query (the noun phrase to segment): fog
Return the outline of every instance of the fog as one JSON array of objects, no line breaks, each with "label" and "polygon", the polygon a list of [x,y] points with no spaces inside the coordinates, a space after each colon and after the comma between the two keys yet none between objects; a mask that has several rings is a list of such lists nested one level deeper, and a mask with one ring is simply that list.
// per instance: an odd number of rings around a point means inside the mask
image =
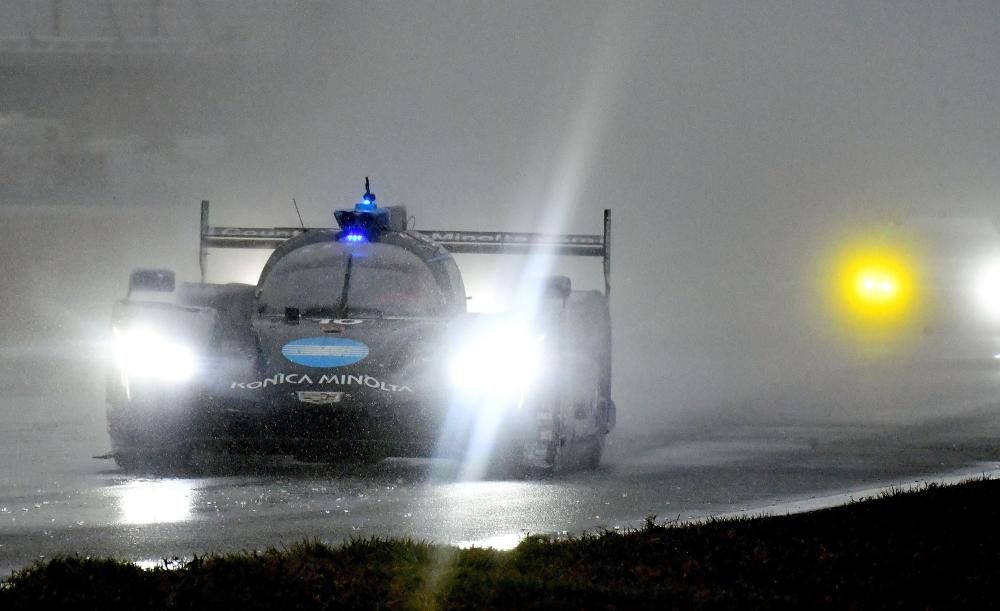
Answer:
[{"label": "fog", "polygon": [[[158,33],[183,49],[175,54],[62,55],[0,48],[0,114],[53,121],[64,129],[62,149],[100,154],[99,172],[84,163],[53,181],[20,182],[28,143],[3,145],[2,330],[8,362],[50,343],[92,346],[106,333],[111,303],[122,295],[132,266],[173,267],[183,279],[196,280],[198,200],[211,199],[213,222],[228,225],[295,225],[294,196],[308,225],[330,225],[333,209],[355,203],[368,175],[381,203],[406,205],[420,228],[599,233],[602,208],[613,209],[614,392],[622,435],[742,419],[840,418],[859,422],[929,418],[990,403],[992,373],[969,385],[966,371],[937,367],[934,350],[918,342],[874,360],[831,328],[820,298],[822,254],[841,237],[923,218],[971,219],[982,249],[992,245],[988,227],[1000,190],[1000,80],[1000,6],[992,2],[583,2],[305,2],[204,2],[198,28],[185,27],[197,3],[166,2]],[[59,36],[106,39],[105,2],[66,3]],[[0,40],[22,40],[25,21],[53,36],[44,3],[33,3],[30,15],[6,6]],[[212,280],[252,280],[261,257],[212,254]],[[463,260],[472,294],[489,293],[505,263]],[[125,12],[120,29],[149,34],[144,3],[111,2]],[[575,285],[598,287],[599,273],[572,264]],[[976,253],[957,248],[956,270]],[[96,359],[100,348],[80,348]]]}]

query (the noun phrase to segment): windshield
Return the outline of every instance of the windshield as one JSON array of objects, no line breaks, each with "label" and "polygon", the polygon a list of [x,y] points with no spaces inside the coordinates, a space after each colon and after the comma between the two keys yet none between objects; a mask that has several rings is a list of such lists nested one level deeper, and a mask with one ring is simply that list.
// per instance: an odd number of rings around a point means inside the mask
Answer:
[{"label": "windshield", "polygon": [[261,287],[260,301],[268,313],[281,313],[288,307],[298,308],[303,315],[352,317],[359,316],[438,316],[443,312],[444,298],[430,270],[419,258],[404,249],[384,244],[345,245],[337,242],[326,242],[306,246],[291,252],[277,263],[264,280]]}]

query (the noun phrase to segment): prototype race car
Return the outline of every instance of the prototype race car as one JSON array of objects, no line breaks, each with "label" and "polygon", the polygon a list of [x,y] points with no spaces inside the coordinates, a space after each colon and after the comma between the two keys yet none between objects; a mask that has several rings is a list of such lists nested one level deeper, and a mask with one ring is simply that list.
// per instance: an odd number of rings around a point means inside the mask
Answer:
[{"label": "prototype race car", "polygon": [[[603,235],[551,235],[522,233],[408,230],[403,206],[379,207],[366,184],[366,195],[354,208],[335,211],[338,228],[254,228],[209,226],[209,202],[202,201],[200,250],[201,282],[176,284],[173,271],[140,269],[131,274],[128,295],[114,306],[112,331],[117,359],[107,387],[107,417],[114,458],[125,469],[184,467],[194,450],[286,454],[305,460],[378,459],[389,456],[448,456],[479,464],[508,463],[545,470],[597,465],[617,414],[611,398],[610,257],[610,213],[605,209]],[[568,276],[551,276],[518,293],[518,307],[505,314],[467,314],[463,280],[451,253],[538,253],[602,257],[605,291],[573,291]],[[256,285],[205,283],[207,255],[210,248],[273,248]]]}]

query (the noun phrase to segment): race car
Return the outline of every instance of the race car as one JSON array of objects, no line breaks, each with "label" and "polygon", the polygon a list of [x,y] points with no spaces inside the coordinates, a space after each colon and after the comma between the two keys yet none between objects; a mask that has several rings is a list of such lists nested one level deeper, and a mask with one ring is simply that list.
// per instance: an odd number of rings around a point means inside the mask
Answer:
[{"label": "race car", "polygon": [[[107,417],[114,458],[125,470],[185,468],[194,451],[281,454],[308,461],[375,460],[391,456],[452,457],[473,465],[511,464],[544,471],[597,466],[617,414],[611,395],[610,254],[610,212],[605,209],[603,235],[576,235],[408,229],[404,206],[379,206],[366,181],[365,195],[354,207],[335,211],[336,228],[259,228],[210,226],[208,201],[201,202],[200,282],[177,283],[171,269],[133,270],[127,296],[114,305],[112,331],[115,356],[107,387]],[[503,314],[468,313],[463,279],[451,253],[565,255],[602,258],[605,290],[574,291],[567,276],[548,276],[517,289],[517,306]],[[208,252],[214,248],[273,248],[256,285],[205,283]]]}]

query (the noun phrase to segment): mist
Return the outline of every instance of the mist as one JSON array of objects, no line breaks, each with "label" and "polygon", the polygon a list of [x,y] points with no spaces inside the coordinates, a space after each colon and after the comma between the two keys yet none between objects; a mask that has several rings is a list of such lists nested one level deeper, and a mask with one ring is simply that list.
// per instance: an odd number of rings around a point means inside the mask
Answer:
[{"label": "mist", "polygon": [[[368,175],[381,203],[406,205],[420,228],[598,233],[603,207],[613,213],[614,394],[623,435],[738,419],[917,420],[989,404],[992,376],[969,385],[964,374],[937,373],[933,352],[918,345],[876,361],[838,340],[820,311],[821,253],[841,235],[924,217],[980,219],[988,227],[1000,189],[1000,81],[1000,6],[991,2],[612,3],[569,1],[548,3],[442,2],[371,3],[367,2],[207,2],[198,28],[184,27],[191,11],[176,3],[162,16],[159,33],[184,49],[176,56],[111,55],[107,62],[66,64],[0,48],[0,115],[49,120],[61,126],[66,149],[101,153],[101,172],[78,170],[60,184],[25,185],[3,191],[3,343],[14,355],[50,341],[97,343],[107,330],[111,303],[122,296],[132,267],[172,267],[186,280],[197,280],[198,200],[211,199],[214,224],[295,226],[294,197],[308,226],[332,225],[332,209],[354,204]],[[66,6],[60,27],[90,38],[107,37],[99,1]],[[242,262],[213,253],[211,281],[250,281],[263,261],[255,253]],[[27,17],[6,6],[0,39],[20,40],[26,19],[41,32],[52,21],[36,3]],[[462,261],[474,298],[513,262]],[[120,1],[126,32],[147,32],[150,17]],[[574,286],[599,287],[599,273],[573,265]],[[5,180],[16,174],[13,154],[5,154]]]}]

